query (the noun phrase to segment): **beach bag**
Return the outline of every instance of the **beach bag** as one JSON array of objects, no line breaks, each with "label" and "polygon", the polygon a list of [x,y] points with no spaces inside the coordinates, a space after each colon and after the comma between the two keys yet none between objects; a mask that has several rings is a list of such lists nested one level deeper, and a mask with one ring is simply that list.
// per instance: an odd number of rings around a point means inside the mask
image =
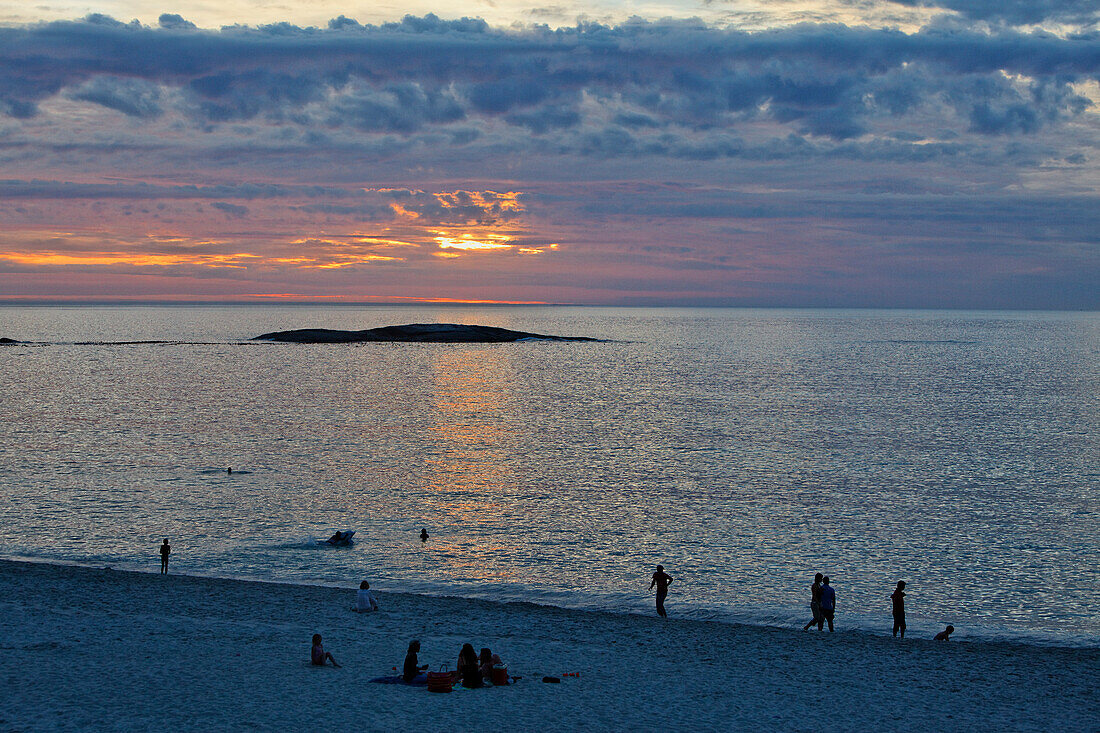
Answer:
[{"label": "beach bag", "polygon": [[509,685],[509,680],[508,671],[507,667],[501,666],[494,666],[491,671],[491,683],[495,686]]},{"label": "beach bag", "polygon": [[427,674],[427,688],[429,692],[446,693],[452,692],[454,680],[451,672],[442,668],[441,671],[435,672],[429,671]]}]

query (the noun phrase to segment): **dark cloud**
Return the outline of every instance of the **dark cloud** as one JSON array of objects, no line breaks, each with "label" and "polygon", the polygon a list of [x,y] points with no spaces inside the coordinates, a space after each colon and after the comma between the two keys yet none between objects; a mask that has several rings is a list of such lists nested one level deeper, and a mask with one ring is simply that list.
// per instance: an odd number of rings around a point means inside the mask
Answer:
[{"label": "dark cloud", "polygon": [[132,117],[143,118],[153,118],[162,114],[160,89],[154,84],[141,80],[101,76],[92,78],[69,92],[68,96],[72,99],[90,102],[115,110]]},{"label": "dark cloud", "polygon": [[218,201],[211,204],[212,207],[221,211],[231,217],[242,218],[248,215],[249,211],[248,207],[241,205]]},{"label": "dark cloud", "polygon": [[[462,123],[469,132],[497,119],[531,135],[573,129],[574,147],[603,155],[615,134],[627,145],[631,130],[728,130],[748,122],[768,121],[804,136],[842,141],[865,135],[879,117],[901,118],[949,104],[961,123],[977,134],[1030,134],[1079,114],[1089,102],[1073,92],[1073,83],[1100,77],[1100,38],[1005,31],[993,34],[936,26],[914,34],[831,25],[807,25],[756,33],[710,28],[695,22],[633,22],[617,27],[588,24],[560,29],[493,30],[480,20],[407,17],[400,22],[368,27],[341,16],[322,29],[280,24],[201,31],[179,16],[164,15],[157,30],[93,15],[82,21],[0,29],[0,112],[16,118],[33,118],[41,102],[63,91],[72,99],[104,106],[135,118],[153,119],[171,110],[206,125],[259,121],[314,130],[352,130],[406,135]],[[640,150],[672,149],[658,139],[637,140]],[[596,108],[608,111],[609,119],[583,124]],[[598,132],[597,126],[613,122],[618,133]]]}]

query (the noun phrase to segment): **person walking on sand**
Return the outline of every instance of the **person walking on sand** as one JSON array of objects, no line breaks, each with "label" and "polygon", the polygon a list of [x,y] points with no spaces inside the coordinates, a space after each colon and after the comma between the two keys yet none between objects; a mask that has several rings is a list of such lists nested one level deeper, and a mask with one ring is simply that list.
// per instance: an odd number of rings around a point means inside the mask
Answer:
[{"label": "person walking on sand", "polygon": [[906,628],[904,602],[905,593],[903,592],[906,586],[905,581],[898,581],[896,588],[890,597],[892,602],[893,626],[893,636],[904,638]]},{"label": "person walking on sand", "polygon": [[814,581],[811,587],[811,599],[810,606],[812,614],[812,619],[803,627],[803,631],[807,631],[812,625],[820,625],[822,619],[820,607],[820,595],[821,583],[823,576],[821,573],[816,573]]},{"label": "person walking on sand", "polygon": [[836,602],[835,595],[835,591],[830,584],[830,578],[827,576],[823,576],[822,585],[820,591],[820,606],[822,618],[819,622],[819,630],[823,630],[824,621],[828,623],[829,631],[833,633],[834,629],[833,622]]},{"label": "person walking on sand", "polygon": [[326,662],[331,662],[332,666],[339,668],[340,666],[329,652],[326,652],[322,644],[322,637],[319,633],[312,636],[311,659],[311,664],[315,666],[324,666]]},{"label": "person walking on sand", "polygon": [[652,576],[652,580],[649,589],[651,590],[656,586],[657,590],[656,595],[656,609],[659,616],[667,618],[667,614],[664,607],[664,601],[667,596],[669,586],[674,579],[665,573],[662,565],[658,565]]},{"label": "person walking on sand", "polygon": [[169,555],[171,554],[171,547],[167,538],[165,538],[159,550],[161,558],[161,574],[167,574],[168,568]]}]

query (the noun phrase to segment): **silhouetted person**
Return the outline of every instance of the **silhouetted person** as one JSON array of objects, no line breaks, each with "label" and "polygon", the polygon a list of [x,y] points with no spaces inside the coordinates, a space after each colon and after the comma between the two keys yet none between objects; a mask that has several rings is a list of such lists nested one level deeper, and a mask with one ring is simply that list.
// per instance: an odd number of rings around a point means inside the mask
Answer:
[{"label": "silhouetted person", "polygon": [[462,648],[459,655],[457,669],[457,673],[462,685],[468,688],[478,688],[483,686],[480,666],[477,654],[471,644],[465,643]]},{"label": "silhouetted person", "polygon": [[231,467],[227,467],[227,475],[231,475],[232,473],[232,469]]},{"label": "silhouetted person", "polygon": [[311,659],[311,664],[317,666],[323,666],[326,662],[331,662],[334,667],[341,667],[335,660],[331,653],[325,651],[322,645],[322,637],[319,633],[312,636]]},{"label": "silhouetted person", "polygon": [[165,538],[159,550],[161,558],[161,574],[167,574],[168,568],[169,555],[171,554],[171,547],[167,538]]},{"label": "silhouetted person", "polygon": [[426,542],[429,538],[429,536],[426,530],[426,528],[422,528],[420,535],[419,534],[421,542]]},{"label": "silhouetted person", "polygon": [[668,617],[664,607],[664,601],[667,596],[668,588],[672,581],[672,577],[665,573],[662,565],[658,565],[653,575],[649,589],[657,588],[656,597],[656,609],[659,616]]},{"label": "silhouetted person", "polygon": [[359,612],[368,612],[380,610],[378,604],[370,590],[369,582],[364,580],[361,583],[359,590],[357,591],[356,608],[355,610]]},{"label": "silhouetted person", "polygon": [[405,682],[410,683],[416,681],[423,671],[427,669],[429,665],[419,665],[417,656],[420,649],[420,643],[417,639],[410,642],[404,662],[402,678]]},{"label": "silhouetted person", "polygon": [[803,631],[805,631],[815,624],[820,626],[822,621],[820,606],[820,595],[821,583],[823,576],[821,573],[816,573],[814,581],[811,587],[811,599],[810,606],[812,614],[812,619],[803,627]]},{"label": "silhouetted person", "polygon": [[903,639],[906,630],[904,600],[905,593],[903,592],[906,586],[905,581],[898,581],[896,588],[890,597],[892,602],[893,626],[893,636],[898,638],[899,634]]},{"label": "silhouetted person", "polygon": [[822,630],[824,622],[828,622],[829,631],[833,633],[834,629],[833,622],[836,602],[835,597],[835,591],[830,585],[830,578],[826,575],[822,581],[822,585],[820,591],[820,604],[822,619],[819,623],[819,630]]},{"label": "silhouetted person", "polygon": [[948,641],[950,636],[954,632],[954,628],[952,625],[948,625],[944,631],[938,633],[934,636],[933,640],[940,641]]}]

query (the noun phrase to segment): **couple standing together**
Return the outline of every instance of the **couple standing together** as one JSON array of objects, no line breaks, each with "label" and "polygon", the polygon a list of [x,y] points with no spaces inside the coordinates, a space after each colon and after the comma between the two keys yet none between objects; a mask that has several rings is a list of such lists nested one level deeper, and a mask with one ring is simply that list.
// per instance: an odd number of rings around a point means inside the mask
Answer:
[{"label": "couple standing together", "polygon": [[817,572],[814,582],[811,587],[811,609],[813,616],[812,620],[803,627],[804,632],[816,624],[819,631],[823,630],[824,625],[827,621],[830,633],[834,631],[833,622],[836,602],[835,591],[830,585],[830,578]]}]

